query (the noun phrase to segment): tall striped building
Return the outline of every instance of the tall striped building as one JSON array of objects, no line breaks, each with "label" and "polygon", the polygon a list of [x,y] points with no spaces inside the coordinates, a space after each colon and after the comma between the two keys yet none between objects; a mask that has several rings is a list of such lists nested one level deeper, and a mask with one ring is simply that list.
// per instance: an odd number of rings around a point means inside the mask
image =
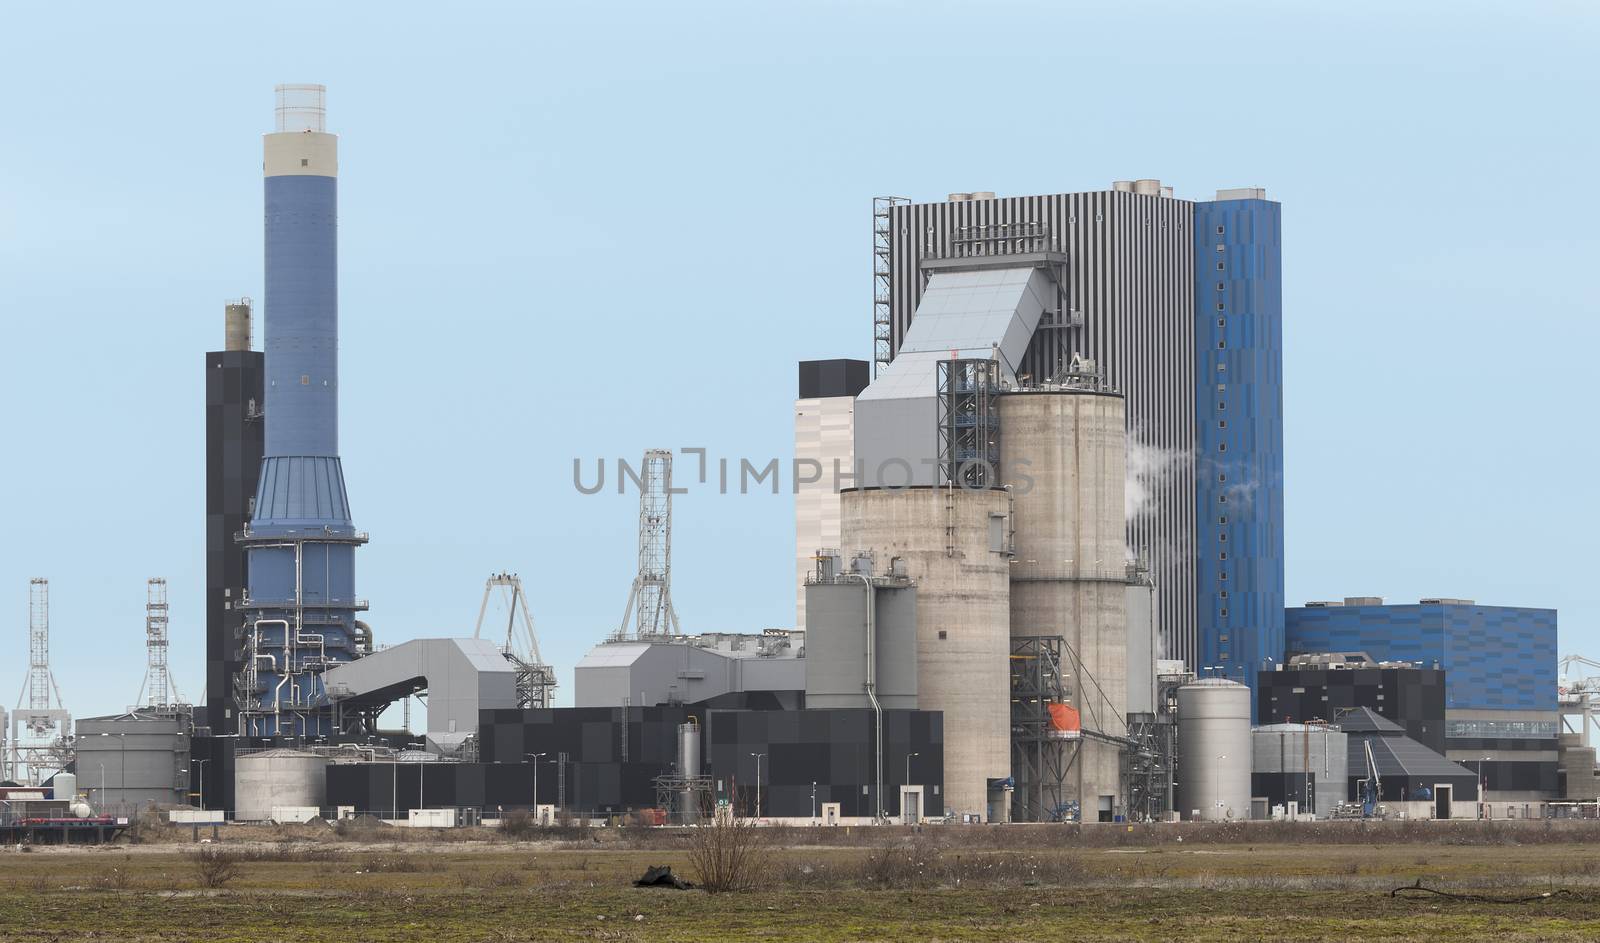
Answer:
[{"label": "tall striped building", "polygon": [[[1044,241],[1024,247],[1062,255],[1060,311],[1045,310],[1016,369],[1018,376],[1042,380],[1057,376],[1077,353],[1094,360],[1107,384],[1126,395],[1129,444],[1128,554],[1148,566],[1157,589],[1163,650],[1156,657],[1180,658],[1200,670],[1233,664],[1251,666],[1244,670],[1216,670],[1249,683],[1261,661],[1281,659],[1283,637],[1281,387],[1276,372],[1259,375],[1264,384],[1233,414],[1253,413],[1255,436],[1233,439],[1228,464],[1239,485],[1248,479],[1260,501],[1233,503],[1228,530],[1268,535],[1255,543],[1256,565],[1230,574],[1226,592],[1251,599],[1248,625],[1218,604],[1220,567],[1205,568],[1207,582],[1200,584],[1200,560],[1224,552],[1209,544],[1219,527],[1197,523],[1197,513],[1210,520],[1218,489],[1197,481],[1197,470],[1213,466],[1197,453],[1201,422],[1215,423],[1214,378],[1196,373],[1212,361],[1196,352],[1215,343],[1215,264],[1247,247],[1212,249],[1213,240],[1200,238],[1196,225],[1211,225],[1210,203],[1178,199],[1155,179],[1115,183],[1111,190],[1000,198],[988,193],[954,194],[945,202],[884,204],[877,228],[879,287],[875,332],[877,373],[899,356],[931,275],[930,261],[964,254],[963,242],[989,241],[997,234],[1025,232]],[[1227,267],[1229,298],[1254,299],[1250,312],[1235,320],[1232,332],[1273,348],[1258,359],[1276,365],[1281,359],[1281,286],[1278,280],[1277,204],[1267,203],[1262,191],[1223,191],[1234,212],[1270,214],[1272,239],[1251,244],[1247,251],[1272,255]]]}]

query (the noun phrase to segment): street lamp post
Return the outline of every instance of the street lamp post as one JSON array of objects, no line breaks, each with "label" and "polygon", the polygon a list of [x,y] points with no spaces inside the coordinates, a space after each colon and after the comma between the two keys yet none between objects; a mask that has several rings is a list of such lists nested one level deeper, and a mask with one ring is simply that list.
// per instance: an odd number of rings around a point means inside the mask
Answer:
[{"label": "street lamp post", "polygon": [[535,818],[538,825],[544,825],[539,805],[538,784],[538,760],[548,754],[542,752],[524,754],[525,758],[531,758],[533,762],[533,799]]},{"label": "street lamp post", "polygon": [[209,759],[193,760],[191,766],[198,765],[199,769],[199,774],[197,778],[199,789],[199,809],[205,809],[204,798],[204,765],[210,761]]},{"label": "street lamp post", "polygon": [[817,815],[816,804],[816,788],[817,784],[814,780],[811,785],[811,817],[814,821]]},{"label": "street lamp post", "polygon": [[755,814],[756,818],[761,817],[762,780],[761,779],[761,761],[768,754],[762,753],[751,753],[751,755],[756,758],[756,791]]}]

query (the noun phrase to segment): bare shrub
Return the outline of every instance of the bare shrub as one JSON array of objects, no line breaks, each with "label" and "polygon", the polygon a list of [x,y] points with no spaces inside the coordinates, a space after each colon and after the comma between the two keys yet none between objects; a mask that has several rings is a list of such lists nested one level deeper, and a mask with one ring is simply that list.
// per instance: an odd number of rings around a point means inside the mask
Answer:
[{"label": "bare shrub", "polygon": [[223,887],[237,877],[241,871],[239,854],[217,848],[203,847],[191,858],[197,881],[201,886],[214,889]]},{"label": "bare shrub", "polygon": [[127,867],[113,867],[96,873],[89,879],[90,886],[102,890],[127,890],[132,884],[132,877]]},{"label": "bare shrub", "polygon": [[336,849],[316,844],[296,843],[280,843],[275,845],[247,847],[230,852],[237,860],[246,861],[305,862],[338,860],[343,853]]},{"label": "bare shrub", "polygon": [[360,869],[368,873],[416,873],[424,870],[423,862],[419,861],[417,856],[395,855],[369,856],[363,862]]},{"label": "bare shrub", "polygon": [[498,831],[501,836],[513,840],[524,840],[534,834],[537,828],[534,816],[525,811],[515,810],[503,814],[499,821]]},{"label": "bare shrub", "polygon": [[742,815],[738,810],[742,807],[740,792],[735,786],[730,792],[727,806],[718,807],[709,794],[703,800],[700,824],[691,830],[688,852],[691,866],[701,887],[712,894],[750,890],[756,885],[767,864],[769,845],[753,819]]}]

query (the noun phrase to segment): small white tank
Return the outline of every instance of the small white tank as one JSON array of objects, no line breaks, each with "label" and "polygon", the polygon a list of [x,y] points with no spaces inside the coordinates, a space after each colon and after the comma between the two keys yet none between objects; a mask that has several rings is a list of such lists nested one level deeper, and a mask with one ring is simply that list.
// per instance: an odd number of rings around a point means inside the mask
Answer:
[{"label": "small white tank", "polygon": [[77,799],[77,778],[75,774],[62,772],[56,774],[53,780],[53,799],[71,801]]}]

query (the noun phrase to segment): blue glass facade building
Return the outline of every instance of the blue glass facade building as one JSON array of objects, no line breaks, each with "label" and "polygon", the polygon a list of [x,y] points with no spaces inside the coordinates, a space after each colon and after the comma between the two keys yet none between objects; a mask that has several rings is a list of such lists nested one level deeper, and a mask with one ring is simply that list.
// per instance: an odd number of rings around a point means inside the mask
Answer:
[{"label": "blue glass facade building", "polygon": [[1425,666],[1437,665],[1446,671],[1446,708],[1458,710],[1514,710],[1552,712],[1557,710],[1557,611],[1550,609],[1486,606],[1455,603],[1430,603],[1410,605],[1354,605],[1291,608],[1286,611],[1286,647],[1289,654],[1363,650],[1377,660],[1422,662]]},{"label": "blue glass facade building", "polygon": [[1258,671],[1272,669],[1284,655],[1284,599],[1281,205],[1264,199],[1257,190],[1250,197],[1194,203],[1195,302],[1196,520],[1195,564],[1197,601],[1198,673],[1229,677],[1255,687]]},{"label": "blue glass facade building", "polygon": [[1286,611],[1287,654],[1361,650],[1378,660],[1419,662],[1445,669],[1445,756],[1481,773],[1490,800],[1526,801],[1552,798],[1559,794],[1557,612],[1550,609],[1486,606],[1455,600],[1435,600],[1405,605],[1366,604],[1295,607]]}]

